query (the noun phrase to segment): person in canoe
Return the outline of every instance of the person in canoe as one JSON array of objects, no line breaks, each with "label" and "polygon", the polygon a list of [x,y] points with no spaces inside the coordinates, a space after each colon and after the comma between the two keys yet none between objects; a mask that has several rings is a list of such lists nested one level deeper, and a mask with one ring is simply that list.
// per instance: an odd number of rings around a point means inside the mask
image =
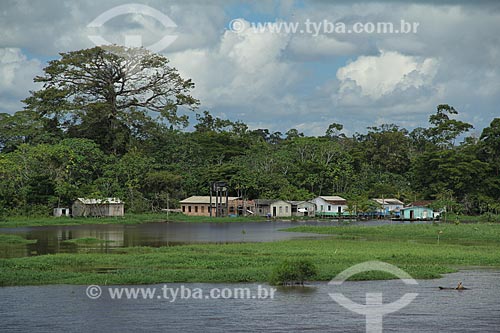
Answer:
[{"label": "person in canoe", "polygon": [[458,287],[453,288],[441,287],[440,285],[439,289],[444,290],[466,290],[470,289],[463,286],[462,282],[459,282],[457,286]]}]

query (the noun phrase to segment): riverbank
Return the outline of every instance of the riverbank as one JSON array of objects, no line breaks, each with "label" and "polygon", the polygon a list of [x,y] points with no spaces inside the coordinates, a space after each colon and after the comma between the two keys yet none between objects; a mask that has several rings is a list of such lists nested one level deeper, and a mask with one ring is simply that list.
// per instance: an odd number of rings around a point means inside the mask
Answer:
[{"label": "riverbank", "polygon": [[[138,214],[128,213],[123,217],[74,217],[54,217],[50,216],[36,217],[29,217],[21,216],[0,218],[0,233],[2,228],[30,227],[37,226],[54,226],[77,225],[110,224],[119,224],[128,225],[155,222],[185,222],[196,223],[217,222],[221,223],[236,222],[265,222],[270,220],[266,218],[258,216],[236,217],[225,217],[213,218],[201,216],[189,216],[178,213],[172,213],[168,214],[163,212],[158,213],[150,213]],[[468,216],[461,215],[459,216],[450,214],[447,218],[448,222],[453,223],[457,221],[477,223],[478,222],[500,222],[500,216],[496,215]],[[279,219],[273,218],[272,221],[304,221],[308,220],[323,221],[330,221],[333,219],[322,219],[314,217],[288,217]],[[351,220],[347,219],[343,222],[349,223]]]},{"label": "riverbank", "polygon": [[0,220],[0,233],[2,228],[11,228],[20,227],[68,225],[107,224],[138,224],[154,222],[190,222],[194,223],[215,222],[253,222],[266,221],[265,217],[228,217],[214,218],[199,216],[187,216],[183,214],[173,213],[169,214],[165,213],[152,213],[148,214],[127,214],[123,217],[71,217],[6,217]]},{"label": "riverbank", "polygon": [[[389,225],[378,227],[329,227],[308,227],[308,232],[335,233],[326,239],[281,241],[268,243],[216,244],[189,245],[157,248],[145,247],[123,248],[112,254],[60,254],[0,260],[0,285],[87,284],[145,284],[179,282],[266,282],[272,269],[284,260],[300,258],[310,260],[319,268],[316,280],[329,280],[343,270],[357,263],[369,260],[379,260],[395,264],[417,279],[438,278],[442,274],[456,271],[451,267],[464,266],[500,266],[500,225],[484,224],[451,225]],[[388,279],[392,277],[380,272],[367,272],[353,277],[359,280]],[[305,229],[300,227],[291,229],[297,231]],[[438,244],[437,237],[438,233],[441,239]]]}]

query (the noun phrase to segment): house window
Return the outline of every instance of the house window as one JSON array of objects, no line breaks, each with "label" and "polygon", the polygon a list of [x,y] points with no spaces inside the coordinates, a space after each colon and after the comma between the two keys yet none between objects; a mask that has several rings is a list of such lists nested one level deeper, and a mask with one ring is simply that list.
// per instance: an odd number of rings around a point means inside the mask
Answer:
[{"label": "house window", "polygon": [[285,206],[285,213],[288,213],[288,206]]},{"label": "house window", "polygon": [[194,210],[196,214],[198,211],[198,206],[194,206]]},{"label": "house window", "polygon": [[191,206],[188,206],[188,212],[191,212]]},{"label": "house window", "polygon": [[204,213],[204,208],[206,207],[202,206],[201,207],[201,213]]},{"label": "house window", "polygon": [[183,204],[182,209],[183,214],[185,211],[185,206]]},{"label": "house window", "polygon": [[328,211],[331,211],[331,205],[328,205]]},{"label": "house window", "polygon": [[321,207],[321,211],[325,210],[324,209],[324,205],[319,206]]},{"label": "house window", "polygon": [[283,207],[281,206],[279,206],[279,213],[283,213]]}]

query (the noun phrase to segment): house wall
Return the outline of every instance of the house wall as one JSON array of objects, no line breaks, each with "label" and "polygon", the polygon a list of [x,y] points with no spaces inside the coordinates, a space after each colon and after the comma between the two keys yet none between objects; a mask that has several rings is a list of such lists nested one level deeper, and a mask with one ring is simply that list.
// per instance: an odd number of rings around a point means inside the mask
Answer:
[{"label": "house wall", "polygon": [[124,204],[92,204],[87,205],[77,200],[72,206],[72,216],[83,216],[85,217],[90,216],[96,217],[105,216],[113,217],[111,216],[124,216]]},{"label": "house wall", "polygon": [[[182,204],[181,206],[181,210],[183,214],[190,216],[210,216],[210,209],[209,211],[210,204],[206,203],[190,203],[188,204]],[[215,202],[214,204],[214,210],[213,212],[215,216]]]},{"label": "house wall", "polygon": [[[425,207],[409,207],[402,210],[402,218],[408,220],[420,220],[433,219],[434,215],[433,210],[429,208]],[[413,212],[413,217],[412,214],[412,210]]]},{"label": "house wall", "polygon": [[76,217],[81,216],[88,216],[88,212],[84,204],[77,200],[77,201],[74,202],[72,206],[72,215]]},{"label": "house wall", "polygon": [[280,200],[275,202],[271,203],[270,208],[271,215],[274,217],[289,217],[292,215],[291,210],[291,204],[287,202]]},{"label": "house wall", "polygon": [[270,206],[271,205],[266,204],[264,205],[256,204],[256,215],[259,216],[264,216],[264,217],[271,213]]},{"label": "house wall", "polygon": [[348,205],[343,205],[333,204],[326,201],[321,198],[317,197],[313,201],[316,206],[316,216],[338,216],[339,214],[339,207],[340,209],[341,215],[349,215],[348,209]]},{"label": "house wall", "polygon": [[[297,212],[292,213],[296,216],[315,216],[315,211],[316,211],[315,207],[316,207],[314,203],[308,202],[302,202],[298,204],[297,205]],[[302,209],[307,209],[307,212],[303,212],[299,211]]]}]

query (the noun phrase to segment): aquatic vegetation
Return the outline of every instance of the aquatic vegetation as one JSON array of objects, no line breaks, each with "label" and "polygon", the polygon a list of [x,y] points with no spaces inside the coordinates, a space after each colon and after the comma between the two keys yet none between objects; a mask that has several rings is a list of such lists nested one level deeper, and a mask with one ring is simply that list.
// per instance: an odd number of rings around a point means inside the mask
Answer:
[{"label": "aquatic vegetation", "polygon": [[[0,260],[0,285],[79,284],[144,284],[178,282],[267,282],[274,269],[285,261],[303,259],[313,263],[317,270],[314,280],[328,281],[345,269],[355,264],[369,260],[379,260],[391,263],[406,271],[415,278],[437,278],[442,274],[452,272],[459,266],[500,266],[500,243],[499,238],[500,226],[484,224],[441,225],[437,226],[427,225],[401,225],[377,227],[323,227],[293,228],[301,231],[331,233],[332,237],[316,239],[282,241],[266,243],[208,244],[187,245],[155,248],[147,247],[124,248],[109,254],[81,253],[48,255]],[[381,272],[368,272],[351,277],[356,280],[379,279],[389,279],[393,277]],[[437,230],[443,230],[439,246],[436,239]]]}]

